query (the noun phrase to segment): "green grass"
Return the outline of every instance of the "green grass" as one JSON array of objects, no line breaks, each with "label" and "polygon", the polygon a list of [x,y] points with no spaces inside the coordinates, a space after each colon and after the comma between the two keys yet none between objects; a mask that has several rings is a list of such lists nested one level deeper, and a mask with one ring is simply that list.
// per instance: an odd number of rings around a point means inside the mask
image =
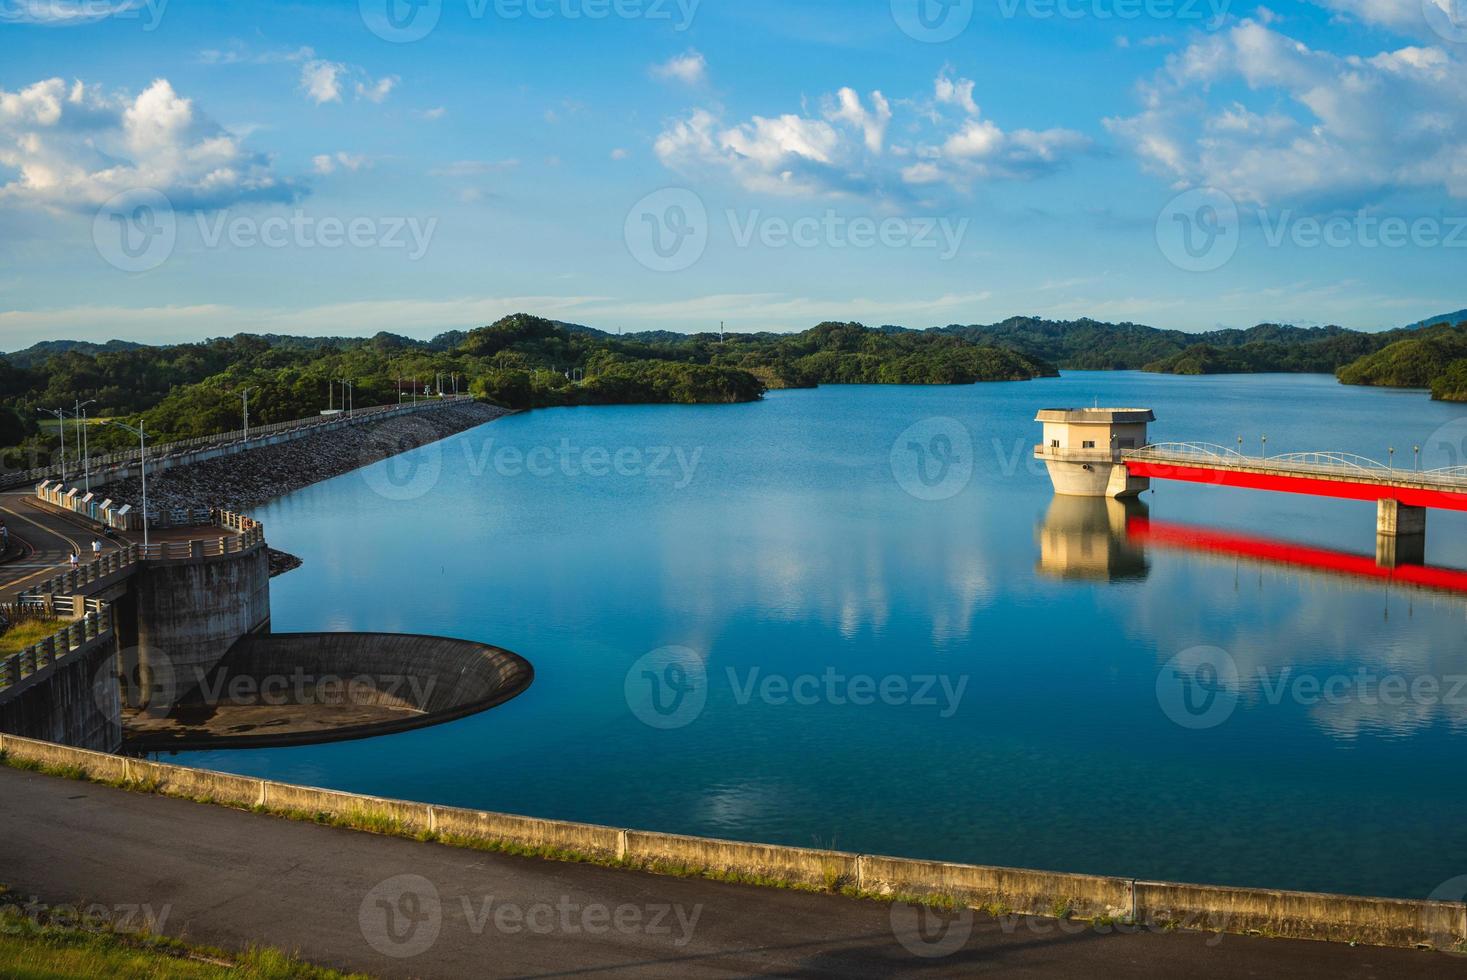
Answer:
[{"label": "green grass", "polygon": [[170,939],[142,934],[135,935],[60,926],[35,921],[13,906],[0,906],[0,976],[22,980],[52,980],[105,977],[179,980],[345,980],[347,975],[305,963],[296,957],[272,948],[253,948],[237,956],[216,950],[190,946]]},{"label": "green grass", "polygon": [[33,619],[18,623],[6,629],[0,636],[0,656],[10,656],[59,632],[64,624],[56,620]]}]

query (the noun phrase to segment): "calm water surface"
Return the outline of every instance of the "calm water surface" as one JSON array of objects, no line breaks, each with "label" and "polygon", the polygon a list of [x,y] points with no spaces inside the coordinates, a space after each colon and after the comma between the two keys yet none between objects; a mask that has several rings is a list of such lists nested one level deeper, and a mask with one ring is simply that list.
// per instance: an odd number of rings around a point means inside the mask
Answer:
[{"label": "calm water surface", "polygon": [[[526,695],[484,715],[426,731],[324,747],[184,755],[190,764],[374,794],[631,827],[981,863],[1157,878],[1416,897],[1467,869],[1467,786],[1460,769],[1467,747],[1467,650],[1464,597],[1128,539],[1120,508],[1054,502],[1047,478],[1028,461],[1038,407],[1095,403],[1153,406],[1153,440],[1205,440],[1259,450],[1345,449],[1411,464],[1414,444],[1442,465],[1440,426],[1460,446],[1463,411],[1414,393],[1345,388],[1318,376],[1180,378],[1124,373],[1071,373],[1060,379],[951,388],[842,387],[775,393],[754,406],[559,409],[520,415],[291,495],[259,510],[273,544],[303,557],[305,566],[273,583],[276,630],[384,630],[449,634],[503,645],[531,659],[538,677]],[[1144,498],[1151,522],[1234,531],[1373,557],[1375,505],[1161,483]],[[957,419],[973,441],[971,480],[941,501],[893,461],[911,441],[932,450],[941,422],[898,440],[908,427],[935,418]],[[1177,721],[1173,666],[1193,664],[1197,647],[1219,648],[1239,671],[1236,700]],[[1467,569],[1467,519],[1431,513],[1427,561]],[[566,475],[558,463],[563,439],[594,467],[620,452],[623,475]],[[507,449],[555,453],[551,475],[525,473]],[[908,686],[855,704],[852,677]],[[667,645],[690,650],[668,670],[642,658]],[[706,680],[698,696],[679,704],[664,683]],[[1383,697],[1376,681],[1417,685],[1417,696]],[[1309,683],[1339,678],[1334,698],[1312,697]],[[799,702],[778,685],[810,676]]]}]

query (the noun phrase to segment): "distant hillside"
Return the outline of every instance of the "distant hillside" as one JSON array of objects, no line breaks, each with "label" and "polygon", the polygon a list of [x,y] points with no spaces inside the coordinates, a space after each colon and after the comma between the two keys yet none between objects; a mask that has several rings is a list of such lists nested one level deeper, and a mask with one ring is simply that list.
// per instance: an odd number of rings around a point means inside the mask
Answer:
[{"label": "distant hillside", "polygon": [[1442,324],[1421,329],[1341,368],[1337,375],[1342,383],[1391,387],[1430,388],[1434,399],[1467,402],[1467,319],[1452,326]]},{"label": "distant hillside", "polygon": [[143,348],[143,344],[118,340],[112,340],[103,344],[81,341],[58,340],[41,342],[24,349],[3,355],[6,360],[16,367],[24,369],[43,364],[52,357],[74,351],[91,357],[100,353],[119,352]]},{"label": "distant hillside", "polygon": [[1411,324],[1409,329],[1433,326],[1442,324],[1455,325],[1460,323],[1467,322],[1467,308],[1452,313],[1444,314]]}]

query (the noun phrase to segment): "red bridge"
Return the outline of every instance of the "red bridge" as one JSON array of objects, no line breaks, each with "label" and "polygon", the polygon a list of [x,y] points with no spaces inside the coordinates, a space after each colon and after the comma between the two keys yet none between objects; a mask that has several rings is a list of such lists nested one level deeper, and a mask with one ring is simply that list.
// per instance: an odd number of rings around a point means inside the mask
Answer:
[{"label": "red bridge", "polygon": [[1180,480],[1186,482],[1378,502],[1377,532],[1380,563],[1393,566],[1399,562],[1422,562],[1427,508],[1467,511],[1467,465],[1425,471],[1397,469],[1359,455],[1330,452],[1291,453],[1272,457],[1249,457],[1223,446],[1195,443],[1162,443],[1119,453],[1131,478]]}]

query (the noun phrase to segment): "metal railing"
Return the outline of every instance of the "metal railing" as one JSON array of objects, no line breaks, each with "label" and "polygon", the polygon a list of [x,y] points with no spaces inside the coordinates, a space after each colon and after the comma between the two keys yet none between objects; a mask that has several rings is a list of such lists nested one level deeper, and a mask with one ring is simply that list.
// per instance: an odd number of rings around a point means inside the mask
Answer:
[{"label": "metal railing", "polygon": [[1122,452],[1123,459],[1187,466],[1203,465],[1215,468],[1265,470],[1297,475],[1366,480],[1373,483],[1403,483],[1455,491],[1467,490],[1467,467],[1457,466],[1426,470],[1400,469],[1357,454],[1337,451],[1318,451],[1287,453],[1270,457],[1248,456],[1227,447],[1206,443],[1161,443]]},{"label": "metal railing", "polygon": [[[247,436],[243,429],[213,435],[196,437],[150,446],[148,450],[149,462],[208,448],[221,448],[247,441],[251,443],[281,433],[302,431],[322,427],[338,427],[400,414],[472,402],[473,395],[458,395],[407,403],[377,406],[355,410],[350,414],[327,415],[250,427]],[[0,489],[10,489],[62,476],[60,463],[48,466],[0,474]],[[140,456],[136,448],[92,457],[89,465],[94,471],[135,464]],[[75,472],[79,467],[73,462],[71,469]]]}]

